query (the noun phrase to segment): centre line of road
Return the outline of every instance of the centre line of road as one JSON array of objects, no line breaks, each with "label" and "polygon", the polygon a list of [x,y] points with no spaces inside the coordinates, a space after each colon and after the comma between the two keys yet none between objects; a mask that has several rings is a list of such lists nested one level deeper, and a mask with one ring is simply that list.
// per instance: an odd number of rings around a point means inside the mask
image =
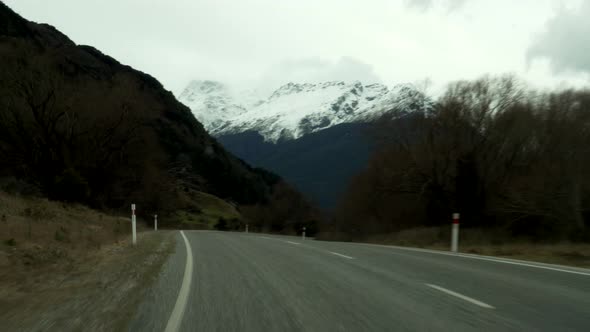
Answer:
[{"label": "centre line of road", "polygon": [[300,243],[289,241],[285,241],[285,242],[297,245],[301,244]]},{"label": "centre line of road", "polygon": [[354,257],[349,256],[334,252],[328,251],[330,253],[334,255],[335,255],[348,259],[354,259]]},{"label": "centre line of road", "polygon": [[167,324],[164,332],[175,332],[179,330],[188,300],[189,292],[192,279],[193,265],[193,261],[192,250],[190,244],[183,231],[179,231],[183,238],[186,248],[187,256],[182,284],[174,307]]},{"label": "centre line of road", "polygon": [[485,303],[469,297],[444,288],[436,285],[426,283],[426,285],[437,290],[464,300],[479,306],[489,309],[495,309],[494,307]]}]

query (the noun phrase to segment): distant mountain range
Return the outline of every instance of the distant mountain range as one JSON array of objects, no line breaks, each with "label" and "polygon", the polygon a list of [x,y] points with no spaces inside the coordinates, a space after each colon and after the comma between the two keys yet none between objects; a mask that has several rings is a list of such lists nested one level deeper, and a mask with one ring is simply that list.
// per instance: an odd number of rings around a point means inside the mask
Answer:
[{"label": "distant mountain range", "polygon": [[245,91],[236,91],[219,82],[211,81],[192,81],[179,96],[180,101],[191,108],[196,117],[210,133],[217,136],[252,131],[260,133],[266,141],[275,142],[282,140],[296,139],[308,134],[326,129],[342,123],[366,122],[392,109],[412,111],[418,107],[426,108],[431,105],[424,102],[423,94],[411,85],[398,85],[390,89],[380,83],[366,84],[359,82],[348,83],[337,81],[314,84],[308,83],[288,83],[280,87],[269,96],[261,96],[255,90]]},{"label": "distant mountain range", "polygon": [[196,117],[212,135],[230,151],[250,164],[270,169],[288,180],[322,206],[330,210],[335,204],[338,197],[349,181],[365,164],[370,154],[372,144],[367,134],[370,122],[387,112],[395,110],[398,115],[420,110],[426,111],[433,107],[432,101],[412,85],[404,84],[390,88],[380,83],[366,84],[358,82],[288,83],[280,87],[267,96],[263,96],[254,89],[246,91],[235,90],[222,83],[213,81],[192,81],[178,97],[181,102],[190,107]]}]

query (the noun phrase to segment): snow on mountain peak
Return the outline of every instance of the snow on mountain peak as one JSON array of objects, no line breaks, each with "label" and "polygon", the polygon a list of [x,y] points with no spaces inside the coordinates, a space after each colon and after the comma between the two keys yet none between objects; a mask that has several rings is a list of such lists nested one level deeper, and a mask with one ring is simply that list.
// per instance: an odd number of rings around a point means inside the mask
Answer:
[{"label": "snow on mountain peak", "polygon": [[178,99],[190,108],[201,123],[209,130],[219,126],[231,119],[247,111],[247,108],[261,102],[252,91],[243,91],[237,92],[220,82],[207,80],[195,80],[190,82],[179,96]]},{"label": "snow on mountain peak", "polygon": [[274,142],[284,139],[295,139],[307,134],[327,128],[337,124],[364,121],[368,120],[392,109],[412,110],[430,108],[431,104],[423,94],[410,85],[399,85],[391,89],[379,83],[365,85],[358,81],[352,82],[332,81],[320,83],[287,83],[278,88],[267,98],[260,98],[255,91],[249,91],[236,93],[222,83],[210,81],[192,81],[179,97],[179,100],[189,106],[197,118],[212,135],[219,135],[244,132],[250,130],[257,131],[268,141]]}]

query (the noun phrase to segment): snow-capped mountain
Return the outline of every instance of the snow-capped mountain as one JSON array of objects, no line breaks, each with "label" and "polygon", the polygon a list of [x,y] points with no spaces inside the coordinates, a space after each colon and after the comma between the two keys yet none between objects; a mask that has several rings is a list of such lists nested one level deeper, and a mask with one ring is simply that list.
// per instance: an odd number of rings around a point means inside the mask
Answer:
[{"label": "snow-capped mountain", "polygon": [[191,81],[178,98],[182,102],[190,108],[198,119],[205,127],[208,131],[223,124],[227,121],[247,111],[247,109],[255,106],[262,102],[254,91],[234,91],[220,82],[206,80],[204,81]]},{"label": "snow-capped mountain", "polygon": [[396,116],[415,111],[428,111],[433,105],[432,101],[412,85],[400,85],[390,88],[382,84],[364,84],[360,82],[349,82],[335,81],[319,83],[289,83],[262,97],[255,91],[237,91],[221,83],[209,81],[194,81],[179,95],[179,100],[191,108],[195,116],[205,127],[226,149],[253,166],[266,168],[280,175],[308,196],[311,200],[328,209],[333,208],[352,177],[362,170],[370,156],[374,145],[365,133],[371,126],[364,122],[387,112],[394,111]]},{"label": "snow-capped mountain", "polygon": [[388,111],[395,109],[399,111],[426,110],[432,106],[431,101],[411,85],[398,85],[391,89],[379,83],[365,85],[360,82],[347,83],[339,81],[314,84],[308,83],[290,83],[283,85],[266,98],[261,98],[254,91],[234,92],[222,83],[210,81],[192,81],[179,96],[179,100],[190,107],[196,117],[211,134],[218,136],[249,131],[255,131],[262,135],[266,141],[275,142],[286,139],[295,139],[310,133],[316,132],[338,124],[364,121]]}]

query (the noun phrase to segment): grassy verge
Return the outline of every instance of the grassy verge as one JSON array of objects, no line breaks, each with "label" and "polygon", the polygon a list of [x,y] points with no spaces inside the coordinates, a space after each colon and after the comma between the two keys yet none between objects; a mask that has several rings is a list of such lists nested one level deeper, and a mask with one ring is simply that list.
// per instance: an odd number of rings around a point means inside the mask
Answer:
[{"label": "grassy verge", "polygon": [[174,249],[174,232],[150,232],[140,227],[137,246],[131,246],[128,219],[111,216],[78,205],[66,205],[41,199],[34,199],[11,196],[0,192],[0,294],[0,319],[3,329],[10,331],[36,330],[81,331],[113,331],[124,330],[144,292],[155,279],[167,257]]},{"label": "grassy verge", "polygon": [[200,229],[215,229],[218,224],[221,220],[227,224],[226,227],[231,230],[241,219],[241,215],[233,205],[215,196],[201,192],[193,192],[191,195],[191,203],[194,207],[181,211],[176,212],[173,217],[178,225],[183,228]]},{"label": "grassy verge", "polygon": [[[61,255],[74,256],[99,249],[104,245],[115,243],[122,240],[128,236],[131,230],[129,218],[113,216],[79,205],[54,202],[39,198],[26,198],[9,195],[0,191],[0,234],[1,248],[4,253],[24,253],[28,255],[33,255],[27,265],[37,266],[52,262],[50,257],[42,257],[27,251],[60,251]],[[144,229],[141,221],[138,225],[139,230]]]},{"label": "grassy verge", "polygon": [[[523,239],[510,238],[500,232],[477,229],[462,229],[460,233],[459,252],[466,253],[484,255],[548,263],[590,268],[590,244],[584,243],[571,243],[567,242],[557,243],[536,243]],[[422,227],[389,234],[375,235],[359,238],[352,238],[346,234],[334,233],[320,233],[316,238],[320,240],[335,240],[354,241],[381,244],[413,247],[448,251],[450,247],[450,227]]]}]

